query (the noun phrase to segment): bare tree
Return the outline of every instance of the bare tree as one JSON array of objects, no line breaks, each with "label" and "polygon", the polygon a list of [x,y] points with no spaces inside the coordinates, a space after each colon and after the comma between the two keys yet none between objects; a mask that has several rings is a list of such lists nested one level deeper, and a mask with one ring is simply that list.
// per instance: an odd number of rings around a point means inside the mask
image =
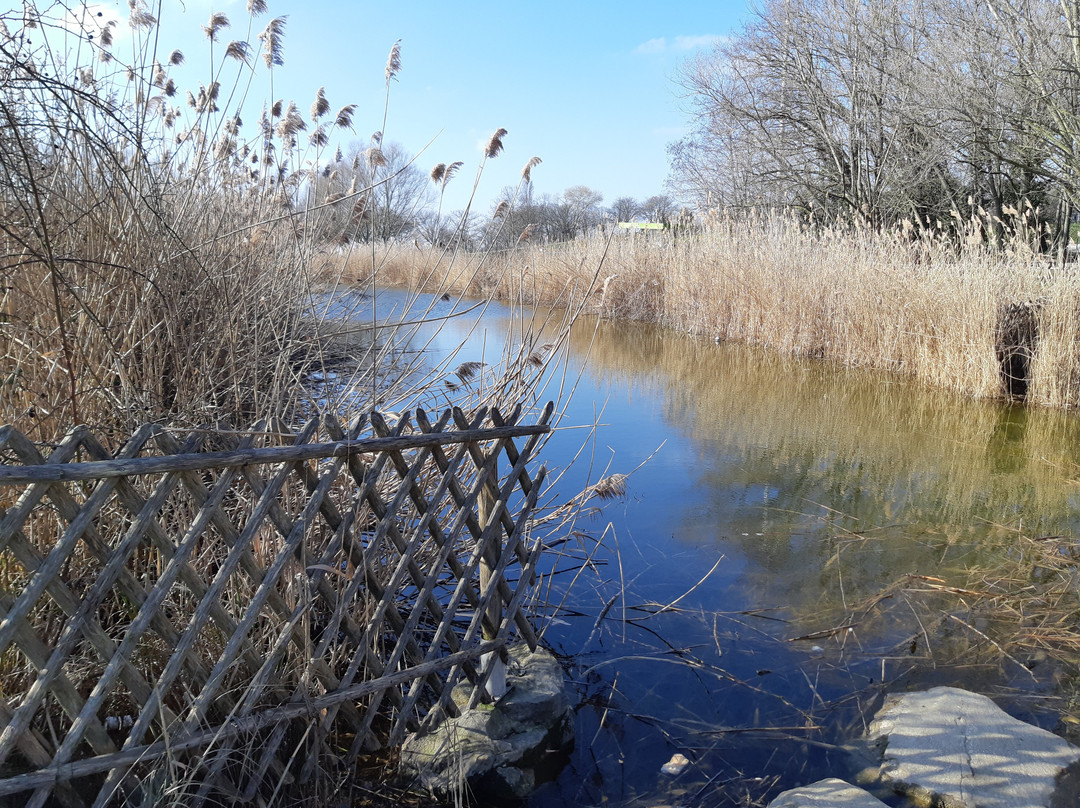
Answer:
[{"label": "bare tree", "polygon": [[625,196],[614,200],[608,210],[609,217],[616,222],[632,222],[641,212],[641,205],[633,197]]},{"label": "bare tree", "polygon": [[583,234],[599,223],[601,217],[600,205],[603,200],[603,194],[584,185],[578,185],[566,189],[563,194],[563,202],[566,206],[573,235]]},{"label": "bare tree", "polygon": [[678,212],[678,207],[673,199],[667,195],[653,195],[644,200],[641,206],[642,215],[650,222],[669,224]]},{"label": "bare tree", "polygon": [[367,144],[353,143],[342,158],[324,167],[314,189],[317,201],[341,200],[334,203],[336,211],[329,229],[335,230],[337,238],[354,241],[389,240],[411,237],[426,213],[432,194],[427,175],[413,163],[413,157],[398,143],[381,144],[376,138]]},{"label": "bare tree", "polygon": [[1072,208],[1080,194],[1080,3],[1069,0],[764,0],[756,16],[738,35],[685,64],[679,82],[689,103],[691,135],[669,146],[671,189],[703,206],[784,206],[817,218],[888,225],[906,219],[920,226],[950,228],[949,223],[981,218],[991,239],[998,237],[1009,216],[1025,210],[1041,248],[1064,245]]}]

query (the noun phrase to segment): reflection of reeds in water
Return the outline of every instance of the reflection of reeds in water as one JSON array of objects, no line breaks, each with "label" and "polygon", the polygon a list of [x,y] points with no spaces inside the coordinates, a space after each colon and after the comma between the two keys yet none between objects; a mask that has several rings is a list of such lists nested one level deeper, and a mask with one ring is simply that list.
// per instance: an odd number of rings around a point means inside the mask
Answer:
[{"label": "reflection of reeds in water", "polygon": [[[744,481],[759,473],[761,481],[778,469],[809,474],[820,487],[828,483],[833,499],[819,504],[864,521],[866,527],[899,521],[965,525],[980,519],[1017,525],[1021,517],[1030,528],[1062,529],[1069,524],[1076,471],[1073,447],[1080,441],[1080,422],[1074,416],[1046,410],[1029,410],[970,400],[900,382],[886,375],[852,371],[831,364],[786,358],[745,346],[716,345],[651,327],[601,322],[593,335],[592,323],[583,322],[573,338],[576,351],[592,341],[590,360],[595,373],[614,372],[663,391],[673,424],[685,424],[690,436],[705,450],[720,442],[740,455]],[[799,501],[797,488],[779,506],[817,512],[815,505]]]}]

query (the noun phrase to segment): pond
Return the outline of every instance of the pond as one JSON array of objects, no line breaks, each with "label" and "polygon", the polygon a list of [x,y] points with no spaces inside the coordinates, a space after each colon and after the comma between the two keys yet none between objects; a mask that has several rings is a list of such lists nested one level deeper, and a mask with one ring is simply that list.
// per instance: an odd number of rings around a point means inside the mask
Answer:
[{"label": "pond", "polygon": [[[756,348],[705,341],[643,325],[581,319],[569,339],[567,377],[577,387],[541,457],[549,468],[569,467],[558,483],[555,499],[565,501],[605,473],[629,473],[626,494],[576,524],[589,565],[573,555],[555,559],[540,592],[543,601],[564,606],[547,624],[543,640],[562,658],[578,698],[575,748],[561,771],[535,793],[529,805],[762,805],[781,790],[829,776],[851,777],[859,764],[841,748],[861,734],[886,693],[946,683],[987,693],[1013,714],[1052,730],[1060,717],[1063,671],[1037,650],[1004,653],[992,641],[994,617],[973,608],[972,579],[997,587],[993,571],[1016,558],[1022,537],[1073,536],[1080,532],[1080,470],[1074,462],[1080,422],[1071,416],[961,398],[916,387],[892,376],[776,356]],[[437,334],[417,335],[434,362],[463,345],[457,360],[488,361],[509,330],[521,334],[521,314],[495,304],[444,322]],[[677,779],[661,773],[661,765],[678,751],[692,763]]]}]

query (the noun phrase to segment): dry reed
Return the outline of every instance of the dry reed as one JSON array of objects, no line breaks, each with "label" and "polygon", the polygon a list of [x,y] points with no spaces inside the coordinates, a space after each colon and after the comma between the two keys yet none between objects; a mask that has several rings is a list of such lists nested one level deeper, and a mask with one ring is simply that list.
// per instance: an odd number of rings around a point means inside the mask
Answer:
[{"label": "dry reed", "polygon": [[[662,233],[598,233],[563,244],[520,243],[516,249],[487,256],[479,271],[469,271],[463,259],[435,274],[442,286],[463,293],[481,293],[548,305],[569,295],[588,296],[588,309],[607,318],[649,321],[710,339],[760,345],[785,354],[821,358],[848,366],[883,369],[941,388],[979,399],[1006,395],[996,343],[999,320],[1010,305],[1030,305],[1037,322],[1038,344],[1029,368],[1028,402],[1050,407],[1072,408],[1080,404],[1080,354],[1075,347],[1080,328],[1080,276],[1071,266],[1030,250],[1023,220],[1016,223],[1005,246],[985,243],[986,224],[975,218],[958,233],[928,228],[920,237],[909,227],[898,233],[817,228],[777,213],[747,216],[711,215],[691,228]],[[434,261],[429,251],[399,251],[387,266],[386,283],[412,285]]]}]

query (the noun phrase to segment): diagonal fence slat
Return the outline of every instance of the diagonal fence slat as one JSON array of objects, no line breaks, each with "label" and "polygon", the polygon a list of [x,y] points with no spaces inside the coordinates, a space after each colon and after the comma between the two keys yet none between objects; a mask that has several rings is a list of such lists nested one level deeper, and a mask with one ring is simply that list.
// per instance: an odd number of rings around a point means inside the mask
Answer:
[{"label": "diagonal fence slat", "polygon": [[[185,805],[224,801],[265,805],[285,788],[309,782],[320,768],[346,770],[361,753],[399,742],[405,733],[457,712],[449,692],[460,679],[469,679],[479,699],[493,660],[515,633],[534,647],[537,640],[524,609],[542,542],[531,539],[532,515],[545,474],[528,472],[540,439],[550,431],[551,404],[533,424],[521,424],[521,407],[504,417],[498,410],[446,411],[433,423],[421,409],[391,422],[373,412],[344,427],[331,417],[313,421],[293,436],[277,422],[236,436],[195,430],[182,441],[162,426],[144,425],[113,457],[87,428],[75,429],[47,455],[11,427],[0,427],[0,797],[22,793],[31,808],[54,803],[70,808],[185,795]],[[165,771],[183,772],[181,780],[164,782]],[[496,480],[500,454],[511,464]]]}]

